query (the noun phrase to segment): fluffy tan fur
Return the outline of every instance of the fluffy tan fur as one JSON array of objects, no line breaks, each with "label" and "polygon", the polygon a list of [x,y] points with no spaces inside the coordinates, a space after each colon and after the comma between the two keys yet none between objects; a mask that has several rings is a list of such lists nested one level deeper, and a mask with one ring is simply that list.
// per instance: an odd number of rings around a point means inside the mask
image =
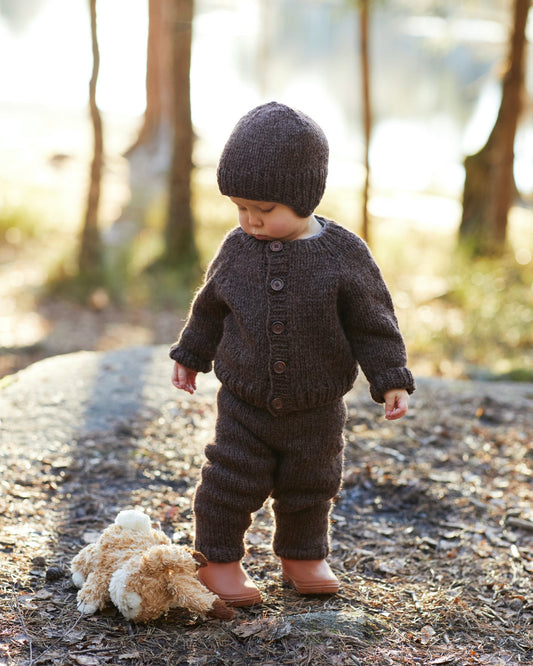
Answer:
[{"label": "fluffy tan fur", "polygon": [[180,607],[187,608],[202,615],[230,620],[234,612],[217,597],[201,584],[196,575],[198,568],[206,564],[205,558],[200,554],[173,544],[163,532],[152,528],[148,516],[138,511],[123,511],[118,514],[114,524],[106,528],[96,542],[85,547],[72,560],[71,571],[74,584],[80,588],[77,597],[79,611],[84,614],[92,614],[112,601],[126,618],[139,622],[145,622],[159,617],[171,608]]}]

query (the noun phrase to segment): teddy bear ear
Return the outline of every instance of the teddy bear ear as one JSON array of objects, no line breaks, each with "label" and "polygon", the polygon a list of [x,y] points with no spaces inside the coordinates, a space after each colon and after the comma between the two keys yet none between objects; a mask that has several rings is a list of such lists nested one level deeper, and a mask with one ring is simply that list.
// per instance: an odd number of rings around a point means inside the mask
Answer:
[{"label": "teddy bear ear", "polygon": [[208,565],[208,561],[202,553],[198,551],[193,551],[192,554],[193,559],[198,563],[199,567],[205,567]]}]

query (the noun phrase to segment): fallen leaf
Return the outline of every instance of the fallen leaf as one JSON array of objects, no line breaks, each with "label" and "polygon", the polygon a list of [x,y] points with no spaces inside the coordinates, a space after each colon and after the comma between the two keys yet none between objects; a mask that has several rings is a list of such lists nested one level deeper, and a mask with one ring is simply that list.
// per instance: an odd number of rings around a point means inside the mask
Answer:
[{"label": "fallen leaf", "polygon": [[261,620],[255,620],[255,621],[244,623],[234,628],[232,632],[239,637],[243,638],[259,633],[264,627],[264,622]]},{"label": "fallen leaf", "polygon": [[248,534],[247,535],[247,539],[251,544],[255,545],[259,545],[263,543],[264,541],[263,535],[260,534],[250,533]]},{"label": "fallen leaf", "polygon": [[491,556],[493,552],[492,546],[485,540],[483,540],[473,548],[474,552],[481,558],[486,558]]},{"label": "fallen leaf", "polygon": [[457,655],[453,655],[449,654],[451,655],[444,655],[433,660],[429,662],[428,661],[428,666],[440,666],[440,665],[449,663],[456,662],[457,658]]},{"label": "fallen leaf", "polygon": [[49,599],[53,596],[53,592],[50,591],[45,589],[40,589],[34,594],[34,598],[41,600],[45,600]]},{"label": "fallen leaf", "polygon": [[420,632],[421,636],[421,642],[424,646],[431,642],[436,633],[432,626],[428,625],[427,625],[422,628]]},{"label": "fallen leaf", "polygon": [[96,657],[89,655],[74,655],[71,657],[73,661],[81,666],[100,666],[100,661]]},{"label": "fallen leaf", "polygon": [[37,606],[34,602],[33,595],[32,597],[26,596],[28,597],[24,597],[19,600],[19,604],[24,608],[30,610],[37,610]]},{"label": "fallen leaf", "polygon": [[292,624],[288,621],[283,621],[281,622],[275,623],[271,630],[264,629],[262,633],[264,638],[270,638],[273,640],[278,640],[289,635],[292,630]]}]

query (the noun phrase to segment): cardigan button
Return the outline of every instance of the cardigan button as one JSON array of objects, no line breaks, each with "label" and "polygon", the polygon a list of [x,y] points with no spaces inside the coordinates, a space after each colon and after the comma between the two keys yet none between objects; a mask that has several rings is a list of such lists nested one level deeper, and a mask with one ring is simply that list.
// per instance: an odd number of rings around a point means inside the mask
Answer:
[{"label": "cardigan button", "polygon": [[275,240],[270,243],[270,247],[271,251],[276,252],[280,252],[283,248],[283,244],[280,240]]},{"label": "cardigan button", "polygon": [[270,283],[272,290],[276,291],[280,291],[283,289],[284,285],[284,281],[278,278],[274,278]]},{"label": "cardigan button", "polygon": [[280,321],[276,321],[272,323],[271,329],[274,334],[280,334],[284,332],[285,328],[285,326],[283,322]]},{"label": "cardigan button", "polygon": [[281,398],[274,398],[271,403],[272,408],[276,410],[281,410],[283,407],[283,402]]},{"label": "cardigan button", "polygon": [[287,367],[285,362],[283,361],[275,361],[273,365],[273,369],[276,374],[283,374],[286,370]]}]

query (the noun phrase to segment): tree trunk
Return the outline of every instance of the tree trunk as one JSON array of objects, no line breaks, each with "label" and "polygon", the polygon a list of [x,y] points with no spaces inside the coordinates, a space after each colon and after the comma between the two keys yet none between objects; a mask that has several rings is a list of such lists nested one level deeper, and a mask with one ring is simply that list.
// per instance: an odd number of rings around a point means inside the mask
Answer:
[{"label": "tree trunk", "polygon": [[369,36],[369,0],[362,0],[359,4],[360,48],[360,56],[362,87],[363,117],[364,145],[364,156],[365,178],[363,190],[362,215],[362,237],[368,243],[370,243],[370,227],[368,211],[368,206],[370,183],[370,166],[369,159],[371,128],[372,123],[370,89],[370,75],[368,38]]},{"label": "tree trunk", "polygon": [[162,124],[170,122],[172,103],[172,82],[171,73],[172,59],[167,0],[148,0],[149,24],[147,46],[146,93],[146,107],[142,125],[135,143],[128,152],[134,151],[140,144],[149,144],[157,140],[159,131]]},{"label": "tree trunk", "polygon": [[172,66],[169,9],[168,0],[149,0],[146,82],[146,105],[142,124],[135,142],[124,154],[129,163],[129,176],[130,198],[117,219],[106,233],[106,242],[120,255],[146,223],[146,214],[154,202],[166,198],[172,147]]},{"label": "tree trunk", "polygon": [[94,137],[94,150],[90,173],[90,180],[86,213],[81,238],[78,262],[80,272],[84,274],[97,274],[100,270],[102,265],[101,246],[98,224],[98,214],[100,195],[103,158],[103,142],[102,121],[96,101],[96,88],[99,70],[100,59],[97,35],[96,6],[96,0],[90,0],[91,36],[92,41],[93,67],[90,83],[89,100]]},{"label": "tree trunk", "polygon": [[521,107],[525,70],[525,36],[530,0],[514,0],[513,29],[510,44],[507,67],[502,86],[502,97],[498,115],[492,131],[484,147],[476,154],[466,157],[465,162],[465,180],[463,196],[463,213],[459,233],[459,243],[476,255],[486,256],[502,253],[505,247],[508,217],[514,191],[513,167],[514,163],[514,143]]},{"label": "tree trunk", "polygon": [[192,24],[194,9],[194,0],[172,0],[171,27],[173,91],[173,153],[169,183],[169,198],[168,215],[165,233],[165,244],[164,263],[178,267],[197,263],[197,251],[194,238],[194,227],[191,206],[191,183],[193,135],[190,100],[190,72],[192,33]]},{"label": "tree trunk", "polygon": [[271,36],[271,16],[273,9],[271,0],[259,0],[259,29],[257,37],[257,72],[256,76],[258,92],[261,99],[266,99],[270,91],[269,78],[269,68]]}]

